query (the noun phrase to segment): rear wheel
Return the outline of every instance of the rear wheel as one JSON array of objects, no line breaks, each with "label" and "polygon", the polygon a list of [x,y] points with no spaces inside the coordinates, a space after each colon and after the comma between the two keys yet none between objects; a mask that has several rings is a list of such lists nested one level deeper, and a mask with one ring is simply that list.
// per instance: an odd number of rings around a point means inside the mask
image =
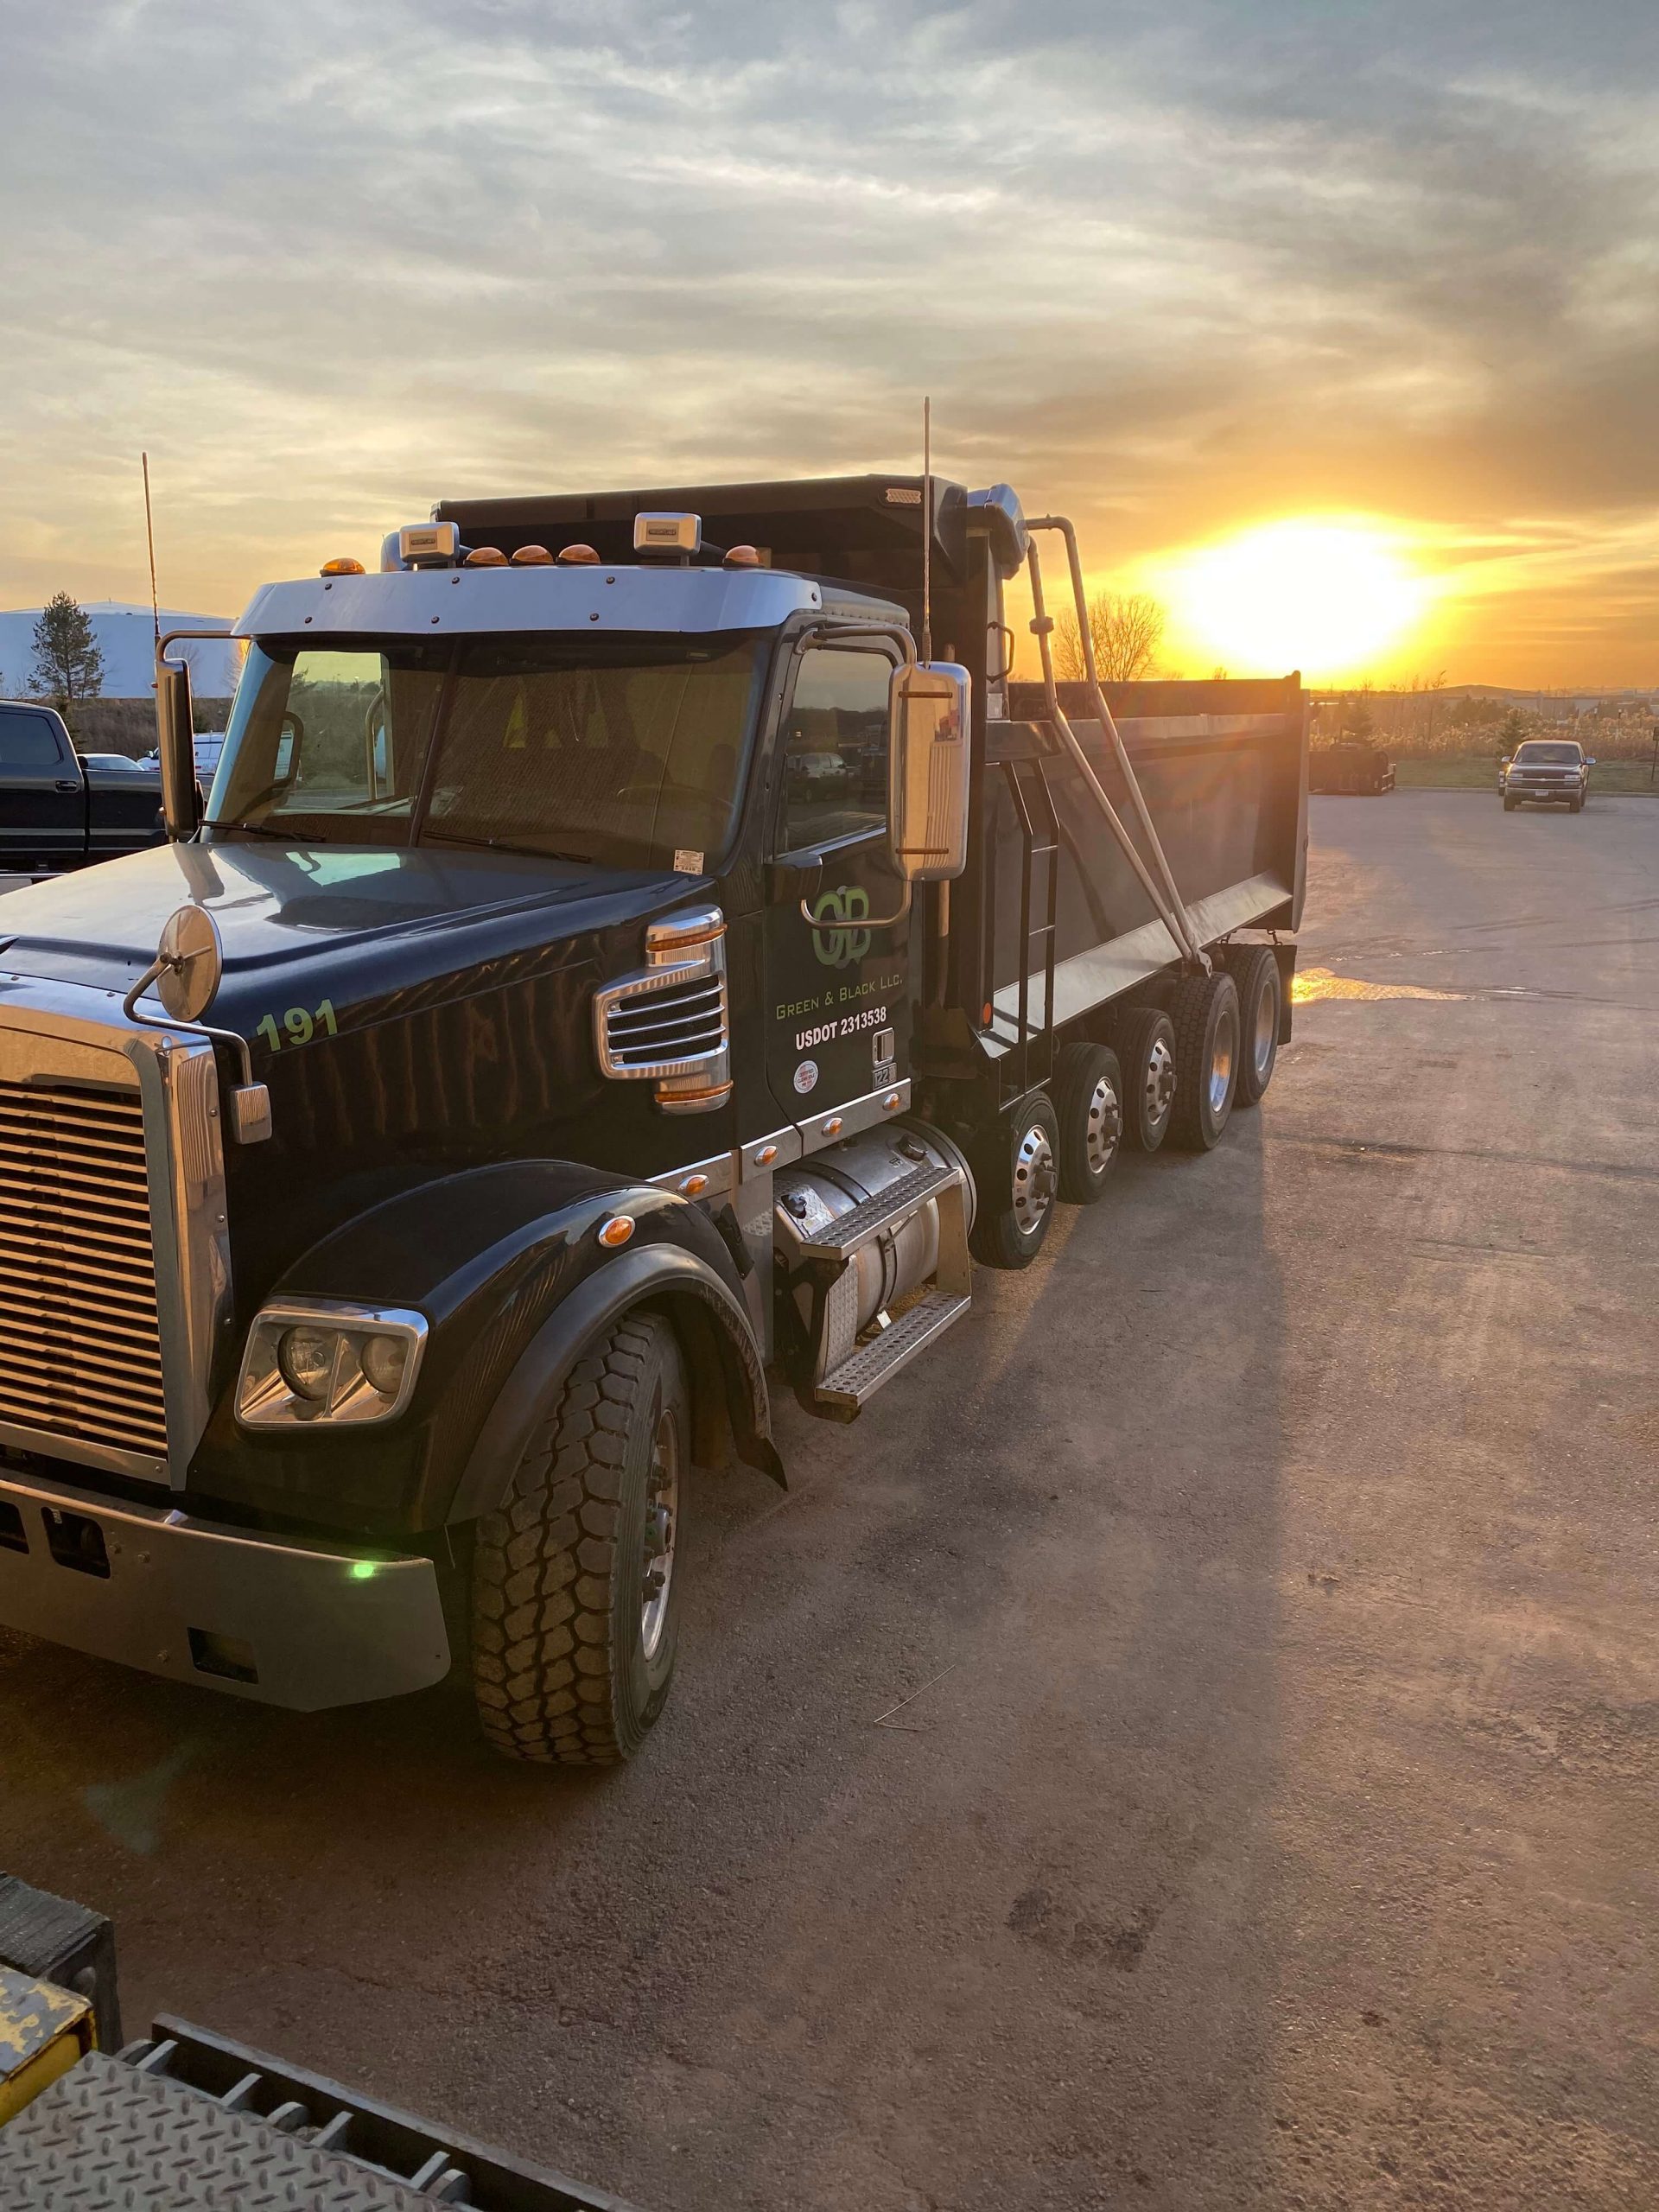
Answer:
[{"label": "rear wheel", "polygon": [[1217,1144],[1230,1116],[1238,1071],[1240,1035],[1238,994],[1232,976],[1223,968],[1209,975],[1184,977],[1178,988],[1173,1009],[1176,1044],[1176,1087],[1170,1122],[1174,1141],[1185,1149],[1205,1152]]},{"label": "rear wheel", "polygon": [[1078,1042],[1064,1047],[1056,1058],[1054,1097],[1058,1128],[1058,1194],[1066,1203],[1090,1205],[1103,1195],[1106,1182],[1119,1153],[1123,1127],[1122,1077],[1117,1056],[1104,1046]]},{"label": "rear wheel", "polygon": [[515,1759],[582,1765],[615,1764],[637,1751],[665,1702],[677,1656],[678,1583],[674,1569],[690,1455],[687,1390],[682,1356],[671,1327],[658,1315],[639,1313],[622,1320],[570,1370],[518,1465],[505,1506],[480,1522],[474,1558],[472,1655],[475,1696],[483,1732],[495,1748]]},{"label": "rear wheel", "polygon": [[1225,954],[1226,966],[1234,981],[1238,997],[1241,1046],[1234,1103],[1238,1108],[1255,1104],[1264,1094],[1274,1073],[1282,1010],[1282,981],[1278,963],[1271,948],[1257,945],[1230,948]]},{"label": "rear wheel", "polygon": [[1037,1091],[1026,1099],[1016,1112],[1001,1119],[979,1152],[976,1166],[977,1207],[969,1247],[984,1264],[1007,1269],[1024,1268],[1035,1257],[1046,1238],[1053,1215],[1058,1191],[1059,1131],[1054,1108],[1047,1096]]},{"label": "rear wheel", "polygon": [[1170,1015],[1157,1007],[1141,1006],[1129,1008],[1118,1021],[1116,1040],[1123,1084],[1124,1129],[1127,1141],[1146,1153],[1156,1152],[1168,1131],[1176,1081],[1175,1033]]}]

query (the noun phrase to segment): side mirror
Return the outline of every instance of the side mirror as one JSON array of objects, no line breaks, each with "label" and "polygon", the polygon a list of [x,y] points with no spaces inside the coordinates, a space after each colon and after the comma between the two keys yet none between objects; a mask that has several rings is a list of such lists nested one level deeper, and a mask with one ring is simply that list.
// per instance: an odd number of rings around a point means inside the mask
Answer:
[{"label": "side mirror", "polygon": [[1596,756],[1586,756],[1585,764],[1586,767],[1592,767],[1597,765]]},{"label": "side mirror", "polygon": [[162,811],[168,838],[178,842],[194,836],[202,817],[194,750],[192,697],[188,667],[158,658],[156,665],[156,704],[159,760],[162,789]]},{"label": "side mirror", "polygon": [[966,863],[970,765],[971,680],[967,668],[950,663],[910,664],[895,670],[890,687],[888,774],[889,840],[895,869],[908,884],[943,881],[960,875]]}]

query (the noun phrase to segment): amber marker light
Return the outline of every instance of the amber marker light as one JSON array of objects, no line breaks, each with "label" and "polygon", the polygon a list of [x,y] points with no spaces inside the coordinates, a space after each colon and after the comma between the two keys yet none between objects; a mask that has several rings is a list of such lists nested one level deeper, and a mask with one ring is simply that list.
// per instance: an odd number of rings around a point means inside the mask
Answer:
[{"label": "amber marker light", "polygon": [[463,565],[467,567],[487,568],[503,567],[508,564],[506,557],[497,547],[482,546],[471,550],[467,554]]},{"label": "amber marker light", "polygon": [[759,551],[753,544],[739,544],[729,549],[724,556],[723,565],[729,568],[758,568],[761,565]]},{"label": "amber marker light", "polygon": [[557,556],[557,563],[561,565],[599,565],[599,556],[594,548],[585,543],[578,543],[565,546]]},{"label": "amber marker light", "polygon": [[537,544],[528,544],[517,549],[511,557],[511,564],[517,566],[538,566],[553,564],[553,557],[546,547]]},{"label": "amber marker light", "polygon": [[324,563],[319,573],[324,578],[345,575],[360,575],[365,573],[364,565],[359,561],[347,556],[329,560]]},{"label": "amber marker light", "polygon": [[610,1249],[619,1249],[631,1240],[635,1230],[635,1222],[631,1217],[619,1215],[609,1217],[598,1230],[598,1242]]}]

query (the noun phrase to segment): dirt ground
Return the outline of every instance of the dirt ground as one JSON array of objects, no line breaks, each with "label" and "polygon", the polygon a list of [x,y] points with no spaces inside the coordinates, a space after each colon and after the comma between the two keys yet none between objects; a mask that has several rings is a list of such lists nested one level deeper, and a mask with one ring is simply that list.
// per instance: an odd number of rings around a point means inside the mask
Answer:
[{"label": "dirt ground", "polygon": [[1272,1091],[1209,1158],[1126,1161],[1105,1204],[1064,1219],[1028,1273],[982,1277],[979,1310],[849,1431],[783,1417],[790,1493],[735,1473],[702,1499],[679,1686],[653,1745],[628,1771],[586,1777],[510,1769],[475,1745],[454,1692],[308,1719],[231,1703],[0,1635],[0,1864],[115,1916],[130,2022],[175,2010],[555,2164],[659,2212],[931,2212],[933,2207],[1643,2207],[1659,2203],[1659,1870],[1654,1847],[1659,1760],[1659,1386],[1652,1348],[1659,1307],[1659,804],[1609,798],[1584,813],[1503,815],[1494,795],[1407,792],[1314,801],[1304,1001]]}]

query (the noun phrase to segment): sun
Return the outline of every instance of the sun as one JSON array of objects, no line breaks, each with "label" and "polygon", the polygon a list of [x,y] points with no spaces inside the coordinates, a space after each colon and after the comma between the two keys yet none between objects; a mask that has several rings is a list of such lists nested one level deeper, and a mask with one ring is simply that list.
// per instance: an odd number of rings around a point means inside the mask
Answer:
[{"label": "sun", "polygon": [[1179,633],[1190,649],[1236,672],[1287,673],[1295,669],[1325,681],[1363,674],[1375,657],[1402,640],[1424,615],[1430,598],[1429,580],[1414,572],[1400,549],[1397,532],[1363,519],[1293,518],[1256,527],[1172,561],[1161,578]]}]

